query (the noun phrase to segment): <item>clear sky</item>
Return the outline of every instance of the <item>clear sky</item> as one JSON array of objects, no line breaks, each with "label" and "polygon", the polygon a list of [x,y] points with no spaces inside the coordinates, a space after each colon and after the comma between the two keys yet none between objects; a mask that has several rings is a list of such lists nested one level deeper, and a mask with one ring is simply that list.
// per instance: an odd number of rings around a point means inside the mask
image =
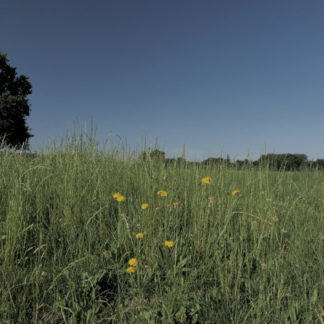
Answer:
[{"label": "clear sky", "polygon": [[324,157],[324,0],[317,0],[149,0],[0,0],[0,51],[7,54],[11,65],[17,67],[17,73],[28,75],[34,91],[30,98],[31,114],[27,121],[32,133],[31,150],[37,150],[50,140],[62,136],[79,124],[89,128],[92,117],[100,140],[119,135],[132,147],[142,143],[144,137],[150,144],[156,138],[167,156],[180,156],[184,145],[188,158],[197,160],[229,154],[232,159],[250,157],[255,158],[264,153],[306,153],[310,159]]}]

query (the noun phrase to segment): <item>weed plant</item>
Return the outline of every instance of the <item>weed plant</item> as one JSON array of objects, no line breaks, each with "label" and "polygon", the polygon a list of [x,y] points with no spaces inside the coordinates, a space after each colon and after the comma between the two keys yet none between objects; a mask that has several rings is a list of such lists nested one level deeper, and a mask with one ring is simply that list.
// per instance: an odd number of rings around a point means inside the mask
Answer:
[{"label": "weed plant", "polygon": [[[5,153],[0,157],[0,255],[1,265],[0,290],[0,323],[238,323],[324,323],[324,173],[319,171],[275,172],[265,168],[236,170],[221,165],[217,167],[204,167],[185,163],[165,166],[162,162],[140,160],[136,155],[114,147],[102,154],[92,140],[81,148],[72,141],[31,158]],[[201,179],[211,177],[205,184]]]}]

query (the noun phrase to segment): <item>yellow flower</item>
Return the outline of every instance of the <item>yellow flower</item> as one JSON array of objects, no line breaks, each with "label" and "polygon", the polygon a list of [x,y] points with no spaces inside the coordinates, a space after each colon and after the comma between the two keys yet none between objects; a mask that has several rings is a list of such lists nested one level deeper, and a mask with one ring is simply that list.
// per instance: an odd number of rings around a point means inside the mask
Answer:
[{"label": "yellow flower", "polygon": [[131,258],[128,262],[129,265],[135,267],[133,266],[137,266],[138,262],[136,258]]},{"label": "yellow flower", "polygon": [[164,244],[165,246],[170,248],[174,246],[175,242],[174,244],[174,241],[165,241]]},{"label": "yellow flower", "polygon": [[126,271],[128,273],[135,273],[137,270],[137,268],[133,266],[131,266],[127,268]]},{"label": "yellow flower", "polygon": [[125,196],[124,196],[118,192],[117,192],[112,195],[114,199],[115,198],[118,202],[121,202],[125,200],[126,199]]},{"label": "yellow flower", "polygon": [[240,193],[240,190],[235,190],[231,192],[232,196],[235,196]]},{"label": "yellow flower", "polygon": [[138,233],[134,236],[138,239],[142,239],[144,237],[144,233]]},{"label": "yellow flower", "polygon": [[211,184],[212,180],[211,177],[205,177],[201,179],[201,182],[207,184]]},{"label": "yellow flower", "polygon": [[121,195],[119,192],[114,193],[113,196],[112,194],[113,198],[115,198],[115,199]]},{"label": "yellow flower", "polygon": [[125,201],[126,198],[123,196],[121,195],[117,198],[115,199],[119,202]]},{"label": "yellow flower", "polygon": [[141,203],[141,208],[144,209],[148,208],[149,206],[149,204],[147,203],[143,203],[142,205]]},{"label": "yellow flower", "polygon": [[157,196],[158,195],[162,197],[166,197],[168,194],[168,192],[163,190],[161,190],[157,192]]}]

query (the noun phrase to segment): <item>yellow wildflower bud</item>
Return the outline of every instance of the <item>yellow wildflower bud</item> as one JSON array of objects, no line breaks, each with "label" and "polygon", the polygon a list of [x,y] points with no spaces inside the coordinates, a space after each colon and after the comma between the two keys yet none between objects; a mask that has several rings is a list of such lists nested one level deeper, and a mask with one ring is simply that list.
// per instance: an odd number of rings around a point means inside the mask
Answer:
[{"label": "yellow wildflower bud", "polygon": [[126,271],[126,272],[132,274],[130,273],[135,273],[137,270],[137,268],[133,266],[131,266],[127,268]]},{"label": "yellow wildflower bud", "polygon": [[174,241],[165,241],[164,244],[165,246],[170,248],[174,246],[175,242],[174,244]]},{"label": "yellow wildflower bud", "polygon": [[144,233],[138,233],[134,236],[138,239],[142,239],[144,237]]},{"label": "yellow wildflower bud", "polygon": [[136,258],[131,258],[128,262],[129,265],[132,266],[137,266],[138,262]]},{"label": "yellow wildflower bud", "polygon": [[210,177],[205,177],[201,179],[201,182],[207,184],[211,184],[212,180],[212,178]]},{"label": "yellow wildflower bud", "polygon": [[231,192],[232,196],[235,196],[240,193],[240,190],[235,190]]},{"label": "yellow wildflower bud", "polygon": [[162,197],[166,197],[168,194],[168,192],[163,190],[161,190],[157,192],[158,195]]}]

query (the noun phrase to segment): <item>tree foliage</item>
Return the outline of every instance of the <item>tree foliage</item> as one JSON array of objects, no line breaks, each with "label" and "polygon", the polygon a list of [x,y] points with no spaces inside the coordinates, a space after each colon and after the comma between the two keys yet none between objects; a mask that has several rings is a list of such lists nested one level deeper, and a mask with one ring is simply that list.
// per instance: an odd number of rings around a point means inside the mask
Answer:
[{"label": "tree foliage", "polygon": [[141,154],[140,158],[142,161],[146,161],[149,160],[153,162],[164,162],[165,160],[165,152],[162,151],[157,149],[153,149],[155,150],[150,150],[147,152],[145,151]]},{"label": "tree foliage", "polygon": [[302,166],[306,165],[307,161],[308,161],[307,156],[306,154],[292,154],[289,153],[285,154],[270,154],[262,155],[259,160],[260,164],[264,165],[268,165],[271,169],[278,170],[298,170],[302,168]]},{"label": "tree foliage", "polygon": [[229,165],[230,163],[229,157],[225,158],[227,159],[220,157],[216,158],[214,157],[210,157],[203,161],[202,160],[202,164],[208,166],[214,166],[225,165]]},{"label": "tree foliage", "polygon": [[154,163],[157,162],[159,163],[164,162],[165,166],[184,165],[191,166],[214,167],[224,166],[233,168],[238,170],[243,169],[256,169],[262,167],[268,168],[275,171],[295,171],[307,169],[309,170],[314,169],[324,170],[324,159],[318,159],[314,161],[309,161],[306,154],[293,154],[289,153],[281,154],[267,154],[261,155],[259,159],[253,161],[248,159],[242,160],[231,161],[228,155],[226,158],[218,157],[210,157],[200,162],[187,161],[184,157],[172,158],[165,158],[165,152],[164,152],[157,149],[146,152],[142,152],[140,156],[142,161],[148,160]]},{"label": "tree foliage", "polygon": [[29,138],[33,136],[29,131],[29,129],[26,124],[26,118],[30,113],[30,106],[27,98],[26,97],[32,93],[32,86],[27,77],[24,75],[17,76],[16,68],[9,65],[6,54],[0,52],[0,137],[4,139],[4,144],[9,147],[19,147],[24,144],[24,148],[28,148],[28,144]]}]

